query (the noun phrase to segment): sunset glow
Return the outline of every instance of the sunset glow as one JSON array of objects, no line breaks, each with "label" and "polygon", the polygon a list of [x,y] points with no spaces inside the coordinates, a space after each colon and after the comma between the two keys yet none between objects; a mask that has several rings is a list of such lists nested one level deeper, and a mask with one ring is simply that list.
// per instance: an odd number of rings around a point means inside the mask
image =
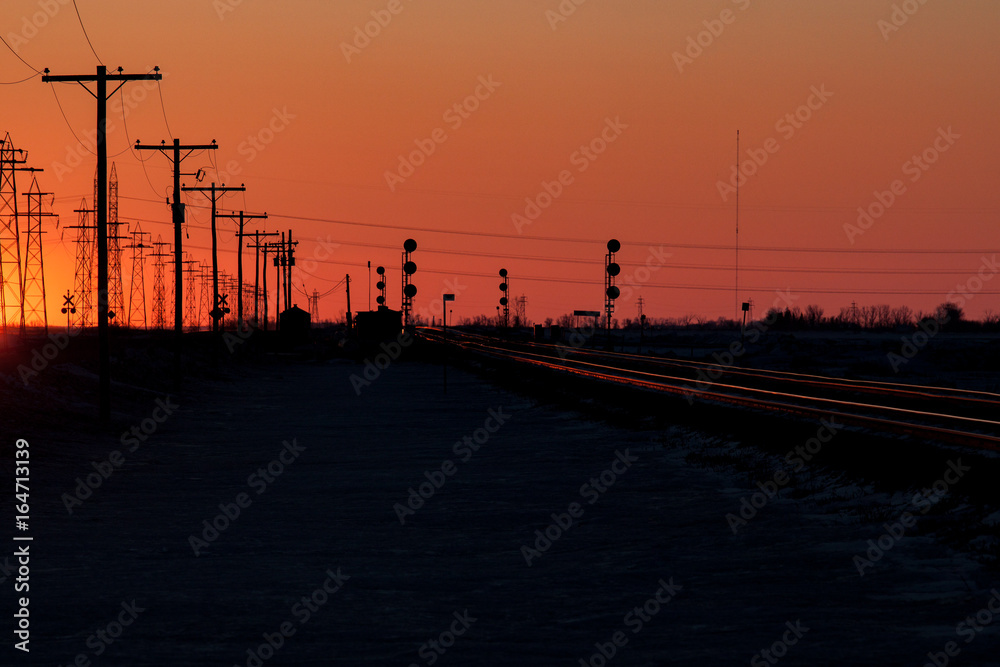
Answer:
[{"label": "sunset glow", "polygon": [[[12,50],[0,48],[0,78],[4,97],[2,131],[27,152],[50,210],[60,218],[43,223],[49,321],[62,323],[60,295],[73,288],[77,207],[93,198],[95,100],[78,85],[43,83],[28,66],[61,74],[92,74],[99,63],[134,73],[161,67],[162,83],[126,83],[109,105],[109,153],[120,177],[120,219],[171,242],[169,161],[152,152],[139,155],[129,144],[218,141],[218,154],[193,156],[184,163],[186,185],[203,168],[205,180],[248,188],[223,200],[223,208],[270,215],[250,230],[293,231],[300,241],[296,290],[325,293],[350,273],[353,310],[368,309],[368,262],[389,268],[389,306],[398,307],[402,242],[418,240],[415,311],[431,315],[442,292],[456,293],[455,317],[496,314],[498,269],[509,269],[513,296],[527,296],[527,317],[536,322],[577,309],[599,309],[602,302],[604,243],[612,236],[621,240],[622,284],[634,287],[616,306],[619,319],[635,317],[639,295],[650,318],[735,317],[738,301],[752,299],[761,316],[782,290],[833,315],[851,303],[903,305],[926,312],[958,293],[970,318],[998,311],[998,141],[1000,4],[987,0],[802,2],[742,0],[703,2],[520,0],[514,2],[377,0],[369,2],[178,0],[169,2],[79,1],[86,37],[71,2],[7,0],[2,33]],[[204,196],[187,192],[187,248],[196,260],[209,262],[209,213]],[[220,222],[221,269],[236,274],[235,224]],[[319,301],[322,319],[339,319],[347,306],[341,289]],[[739,293],[736,272],[736,182],[739,186]],[[127,297],[132,254],[122,255]],[[18,189],[26,192],[31,175],[18,174]],[[152,265],[146,264],[147,295],[152,286]]]}]

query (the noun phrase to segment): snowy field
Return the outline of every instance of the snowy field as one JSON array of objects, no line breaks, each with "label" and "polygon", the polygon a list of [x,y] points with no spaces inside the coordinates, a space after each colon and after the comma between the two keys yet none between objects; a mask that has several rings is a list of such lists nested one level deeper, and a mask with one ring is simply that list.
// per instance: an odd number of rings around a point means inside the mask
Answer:
[{"label": "snowy field", "polygon": [[[451,368],[445,395],[440,366],[398,362],[367,386],[350,380],[363,366],[340,360],[251,367],[227,371],[225,379],[195,381],[168,401],[136,390],[129,402],[137,432],[110,434],[61,423],[57,403],[51,420],[4,436],[29,440],[32,454],[31,657],[14,650],[11,632],[0,663],[52,665],[592,665],[892,665],[955,664],[998,665],[998,572],[937,540],[911,493],[882,494],[805,464],[771,497],[739,468],[756,455],[714,435],[685,428],[628,431],[492,387],[474,376]],[[4,565],[8,627],[14,607],[9,560]],[[995,535],[1000,518],[993,514],[982,527]],[[961,485],[960,473],[942,468],[942,477]],[[791,439],[777,447],[790,450],[803,443]]]}]

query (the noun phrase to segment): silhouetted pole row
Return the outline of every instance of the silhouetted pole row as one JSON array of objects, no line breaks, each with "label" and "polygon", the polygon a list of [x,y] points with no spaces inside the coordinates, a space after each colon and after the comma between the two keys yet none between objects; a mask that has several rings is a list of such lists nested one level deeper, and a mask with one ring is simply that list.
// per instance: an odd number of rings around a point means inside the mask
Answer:
[{"label": "silhouetted pole row", "polygon": [[128,81],[145,80],[160,80],[159,67],[154,68],[155,73],[125,75],[119,67],[118,74],[108,74],[106,66],[98,65],[96,75],[62,76],[49,75],[46,67],[42,82],[70,82],[82,84],[96,82],[96,92],[90,91],[97,100],[97,191],[99,200],[96,204],[97,214],[98,290],[99,383],[99,416],[102,421],[110,420],[110,354],[108,304],[108,184],[107,161],[107,119],[108,81],[121,82],[112,94]]},{"label": "silhouetted pole row", "polygon": [[212,323],[212,331],[218,333],[220,329],[220,323],[225,313],[222,307],[221,298],[219,291],[218,262],[218,246],[217,231],[218,201],[220,197],[229,192],[245,192],[245,185],[233,186],[217,185],[213,182],[210,187],[182,186],[183,191],[200,192],[208,197],[212,203],[211,218],[212,252],[212,276],[213,306],[211,311]]},{"label": "silhouetted pole row", "polygon": [[[255,286],[254,293],[255,297],[254,316],[255,322],[257,326],[261,325],[258,309],[261,300],[263,299],[264,312],[263,329],[267,331],[267,302],[266,298],[267,290],[267,254],[270,244],[261,243],[262,238],[278,236],[278,232],[273,232],[267,233],[258,230],[254,232],[254,244],[246,246],[255,248]],[[259,283],[261,278],[260,263],[260,256],[262,251],[264,255],[263,292],[259,289]]]},{"label": "silhouetted pole row", "polygon": [[247,214],[242,210],[237,213],[223,214],[219,214],[220,217],[227,217],[238,221],[239,228],[237,233],[239,241],[239,247],[237,260],[238,268],[238,274],[237,281],[239,286],[238,293],[238,307],[237,318],[238,328],[242,330],[244,321],[243,314],[243,256],[242,254],[245,222],[255,219],[267,219],[267,213],[261,214]]},{"label": "silhouetted pole row", "polygon": [[[171,147],[162,141],[160,146],[152,145],[142,145],[136,140],[136,150],[157,150],[170,159],[173,167],[173,192],[172,215],[174,231],[175,285],[174,320],[175,342],[175,381],[179,381],[181,372],[181,349],[183,326],[183,257],[182,244],[185,213],[181,197],[180,164],[196,150],[217,150],[218,146],[214,140],[209,144],[182,145],[179,139],[174,138]],[[197,177],[197,174],[183,174]],[[182,156],[182,151],[186,151]]]}]

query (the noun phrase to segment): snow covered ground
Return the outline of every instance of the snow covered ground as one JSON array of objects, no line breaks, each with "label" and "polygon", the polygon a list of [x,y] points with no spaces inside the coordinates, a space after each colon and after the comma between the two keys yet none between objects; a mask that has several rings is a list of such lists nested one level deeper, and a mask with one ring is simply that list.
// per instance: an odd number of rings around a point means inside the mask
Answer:
[{"label": "snow covered ground", "polygon": [[[907,494],[883,495],[821,470],[801,469],[773,499],[749,481],[738,445],[688,429],[628,431],[497,389],[470,375],[450,368],[446,395],[440,366],[398,361],[367,386],[350,380],[364,368],[350,361],[253,366],[216,381],[197,381],[166,405],[137,391],[137,434],[78,431],[53,422],[4,435],[29,439],[34,459],[30,658],[5,646],[3,664],[184,665],[740,665],[925,664],[929,652],[956,664],[1000,664],[997,646],[997,572],[939,543]],[[109,460],[113,469],[84,500],[74,489]],[[892,546],[859,573],[858,561],[879,539]],[[909,510],[916,518],[897,536],[883,537]],[[745,497],[756,513],[731,529]],[[14,611],[9,576],[4,611]]]}]

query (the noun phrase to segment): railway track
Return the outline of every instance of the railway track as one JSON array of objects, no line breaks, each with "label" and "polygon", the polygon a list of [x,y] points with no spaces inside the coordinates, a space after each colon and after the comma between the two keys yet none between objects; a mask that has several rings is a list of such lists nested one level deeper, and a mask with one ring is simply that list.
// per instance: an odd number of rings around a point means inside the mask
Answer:
[{"label": "railway track", "polygon": [[656,392],[693,403],[725,405],[817,419],[833,415],[845,424],[882,432],[909,435],[923,439],[1000,451],[1000,394],[944,387],[842,378],[760,369],[604,351],[569,346],[527,342],[511,342],[467,332],[422,328],[418,334],[430,341],[455,346],[468,353],[499,362],[515,363],[539,370]]}]

